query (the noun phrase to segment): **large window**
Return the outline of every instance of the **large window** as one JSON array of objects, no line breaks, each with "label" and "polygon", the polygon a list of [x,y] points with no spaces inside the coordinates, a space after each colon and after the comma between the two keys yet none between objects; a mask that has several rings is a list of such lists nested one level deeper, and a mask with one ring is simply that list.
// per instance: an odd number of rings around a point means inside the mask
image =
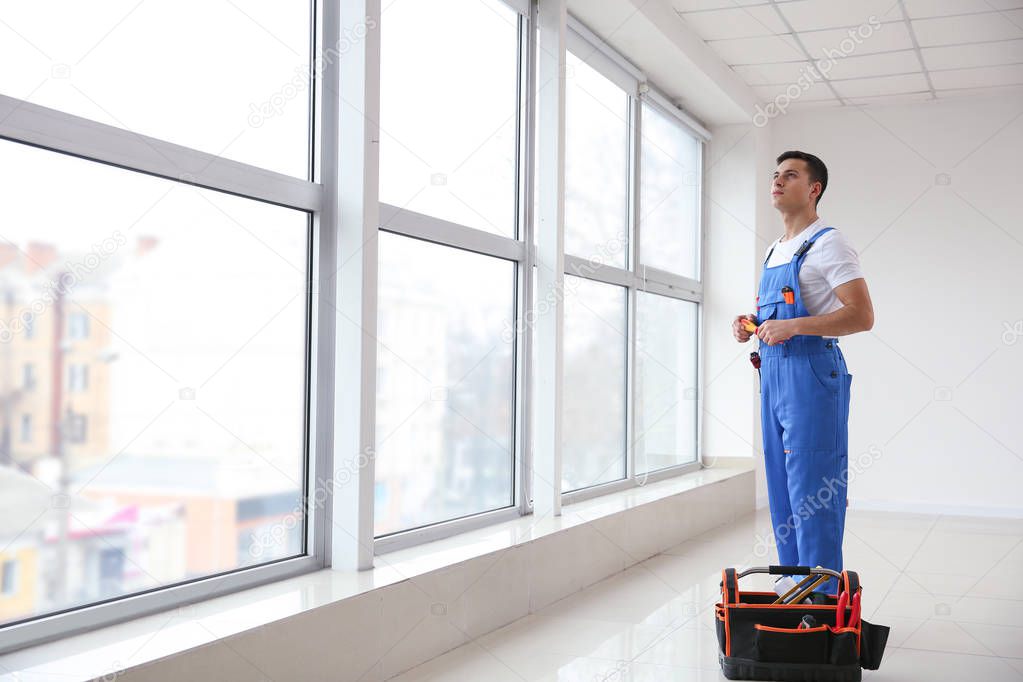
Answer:
[{"label": "large window", "polygon": [[642,114],[642,158],[640,195],[641,259],[642,264],[697,280],[699,274],[698,252],[700,225],[699,185],[701,157],[701,146],[698,139],[654,106],[645,105]]},{"label": "large window", "polygon": [[624,479],[628,474],[628,308],[629,289],[601,280],[601,271],[625,271],[628,267],[631,218],[629,214],[630,95],[573,51],[567,52],[564,251],[578,260],[566,264],[564,307],[564,366],[562,491],[569,492]]},{"label": "large window", "polygon": [[498,0],[446,0],[441,3],[412,1],[385,3],[382,15],[381,52],[380,200],[387,204],[509,237],[516,237],[516,84],[519,34],[517,13]]},{"label": "large window", "polygon": [[696,303],[639,291],[637,304],[636,407],[636,471],[640,474],[697,461],[697,402],[698,308]]},{"label": "large window", "polygon": [[[340,0],[294,4],[186,0],[173,6],[113,2],[97,7],[62,1],[6,11],[0,31],[0,76],[0,184],[4,192],[0,269],[0,636],[0,651],[324,567],[369,568],[377,554],[533,512],[533,500],[568,503],[699,467],[700,184],[704,131],[647,86],[644,75],[574,21],[568,35],[565,79],[541,55],[531,18],[536,6],[519,0],[386,1],[377,16],[362,17]],[[539,133],[565,106],[563,226],[552,194],[539,194],[538,173],[551,189],[561,166],[561,136]],[[564,279],[563,291],[537,292],[533,271]],[[562,382],[537,381],[538,359],[558,369]],[[540,269],[564,261],[558,277]]]},{"label": "large window", "polygon": [[226,0],[88,5],[61,1],[6,7],[0,30],[0,184],[4,189],[0,251],[0,506],[0,651],[71,632],[323,566],[320,511],[306,504],[316,458],[308,431],[313,400],[326,378],[312,376],[314,263],[324,189],[311,181],[313,130],[310,104],[320,76],[312,67],[314,3],[234,3]]},{"label": "large window", "polygon": [[395,234],[381,233],[377,367],[377,437],[375,515],[377,536],[513,505],[513,452],[514,399],[513,342],[505,333],[514,326],[514,263]]},{"label": "large window", "polygon": [[521,254],[515,260],[499,257],[519,245],[518,184],[520,56],[523,29],[518,14],[499,0],[450,0],[444,3],[398,2],[385,5],[381,21],[380,195],[383,230],[379,239],[375,533],[378,537],[511,507],[516,504],[516,334],[516,315],[521,313],[517,291]]},{"label": "large window", "polygon": [[564,247],[566,253],[588,259],[595,258],[612,265],[625,268],[629,221],[628,205],[629,99],[626,92],[570,51],[566,84],[565,228]]},{"label": "large window", "polygon": [[[293,524],[283,520],[303,507],[307,213],[183,185],[10,142],[0,142],[0,182],[6,189],[0,283],[2,298],[0,376],[11,378],[18,366],[34,366],[40,379],[31,393],[10,384],[1,387],[8,423],[20,412],[22,435],[1,453],[0,494],[4,507],[0,559],[18,559],[25,593],[1,613],[8,622],[236,569],[302,552],[304,535],[301,513]],[[281,524],[280,532],[262,535],[251,531],[257,522]],[[36,332],[30,340],[22,333],[28,322]],[[223,541],[244,536],[243,544]]]},{"label": "large window", "polygon": [[563,359],[562,490],[576,500],[692,465],[698,461],[699,417],[698,403],[699,305],[702,294],[699,280],[701,140],[663,101],[653,102],[654,94],[640,95],[639,79],[627,63],[617,63],[581,34],[570,34],[566,84],[565,275]]},{"label": "large window", "polygon": [[144,135],[159,138],[217,155],[305,178],[309,169],[310,3],[236,2],[229,0],[188,0],[171,3],[127,2],[82,3],[75,0],[54,0],[7,7],[0,25],[0,63],[8,66],[0,71],[0,93]]},{"label": "large window", "polygon": [[563,452],[562,487],[567,492],[621,479],[626,476],[626,371],[627,349],[626,289],[616,286],[567,275],[565,279]]}]

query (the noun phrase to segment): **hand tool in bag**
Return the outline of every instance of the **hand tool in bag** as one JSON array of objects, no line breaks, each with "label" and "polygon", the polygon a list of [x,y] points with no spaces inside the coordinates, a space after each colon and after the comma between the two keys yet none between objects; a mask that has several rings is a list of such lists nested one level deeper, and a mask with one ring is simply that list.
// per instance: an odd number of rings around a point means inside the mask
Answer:
[{"label": "hand tool in bag", "polygon": [[852,606],[849,621],[847,627],[857,627],[861,620],[861,594],[858,590],[852,597]]},{"label": "hand tool in bag", "polygon": [[[792,588],[781,594],[778,599],[773,602],[774,605],[786,603],[788,599],[799,592],[802,588],[818,579],[818,577],[812,573],[803,578],[799,583],[795,583]],[[789,582],[793,582],[791,578],[788,578]],[[817,568],[821,568],[819,565]]]},{"label": "hand tool in bag", "polygon": [[790,600],[784,603],[788,604],[799,603],[805,599],[819,586],[830,579],[830,576],[826,575],[822,575],[815,580],[810,586],[806,588],[796,596]]},{"label": "hand tool in bag", "polygon": [[797,585],[796,581],[790,576],[783,576],[780,578],[776,579],[772,590],[777,594],[779,598],[783,598],[789,594]]},{"label": "hand tool in bag", "polygon": [[850,606],[849,592],[843,590],[839,597],[836,609],[836,628],[851,627],[856,627],[861,617],[861,594],[857,591],[853,596],[851,600],[851,610],[848,623],[845,623],[845,618],[846,608]]},{"label": "hand tool in bag", "polygon": [[797,629],[811,629],[817,626],[816,619],[812,615],[808,614],[803,616]]}]

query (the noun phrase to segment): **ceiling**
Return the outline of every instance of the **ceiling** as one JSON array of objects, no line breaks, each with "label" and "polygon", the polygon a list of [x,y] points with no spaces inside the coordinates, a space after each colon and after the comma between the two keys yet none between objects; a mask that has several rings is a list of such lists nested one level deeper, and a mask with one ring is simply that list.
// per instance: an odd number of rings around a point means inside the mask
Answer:
[{"label": "ceiling", "polygon": [[787,106],[808,107],[862,105],[881,102],[936,99],[998,91],[1023,92],[1023,0],[793,0],[671,0],[674,12],[748,84],[762,103],[788,98]]}]

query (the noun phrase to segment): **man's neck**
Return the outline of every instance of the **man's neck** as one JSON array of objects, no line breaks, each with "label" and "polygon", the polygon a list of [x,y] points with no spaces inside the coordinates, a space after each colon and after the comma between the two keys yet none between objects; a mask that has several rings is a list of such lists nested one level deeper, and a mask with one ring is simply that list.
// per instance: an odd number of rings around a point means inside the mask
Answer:
[{"label": "man's neck", "polygon": [[783,214],[783,220],[785,227],[785,235],[782,241],[786,241],[794,237],[819,219],[815,210],[811,209],[810,210],[797,213],[787,214]]}]

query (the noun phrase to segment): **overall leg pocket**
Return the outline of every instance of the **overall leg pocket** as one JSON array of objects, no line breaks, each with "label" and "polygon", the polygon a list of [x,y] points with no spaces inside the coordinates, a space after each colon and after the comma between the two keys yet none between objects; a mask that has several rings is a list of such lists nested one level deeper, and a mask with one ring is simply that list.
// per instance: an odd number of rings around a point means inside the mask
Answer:
[{"label": "overall leg pocket", "polygon": [[[844,410],[838,388],[839,378],[830,378],[831,362],[828,355],[796,355],[788,358],[787,370],[778,401],[782,406],[779,417],[784,430],[784,449],[794,454],[799,451],[833,451],[838,449],[840,418],[844,416]],[[831,387],[824,383],[825,379],[832,383]],[[817,372],[828,372],[820,377]]]},{"label": "overall leg pocket", "polygon": [[819,385],[831,395],[837,395],[845,381],[845,374],[839,364],[837,357],[831,353],[816,353],[805,356],[811,373]]}]

